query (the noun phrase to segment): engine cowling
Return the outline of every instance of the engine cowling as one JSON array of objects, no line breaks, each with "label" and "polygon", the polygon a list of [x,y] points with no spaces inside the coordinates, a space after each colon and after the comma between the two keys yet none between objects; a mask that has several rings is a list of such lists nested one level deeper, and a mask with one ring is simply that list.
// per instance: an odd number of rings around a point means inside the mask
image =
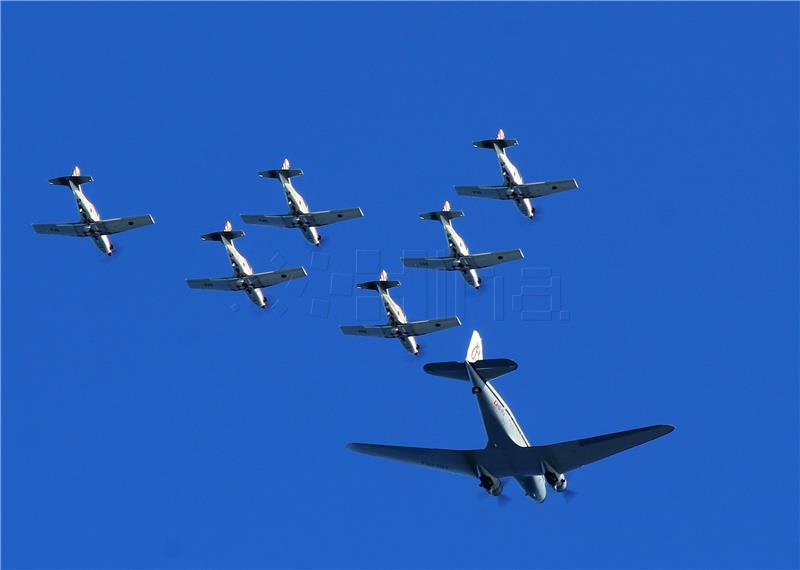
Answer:
[{"label": "engine cowling", "polygon": [[480,487],[485,489],[491,496],[498,496],[502,493],[503,485],[501,480],[494,476],[481,466],[478,466],[478,475],[480,483]]},{"label": "engine cowling", "polygon": [[567,480],[565,475],[554,471],[548,468],[545,472],[545,478],[548,484],[557,492],[563,492],[567,487]]}]

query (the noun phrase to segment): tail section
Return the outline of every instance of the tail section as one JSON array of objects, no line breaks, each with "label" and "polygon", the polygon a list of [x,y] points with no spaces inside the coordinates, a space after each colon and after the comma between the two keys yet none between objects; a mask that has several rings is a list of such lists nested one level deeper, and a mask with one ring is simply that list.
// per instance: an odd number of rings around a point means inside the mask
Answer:
[{"label": "tail section", "polygon": [[450,220],[454,218],[461,217],[464,215],[463,211],[452,211],[449,201],[445,201],[442,210],[438,211],[424,213],[420,214],[420,219],[439,220],[443,219]]},{"label": "tail section", "polygon": [[259,177],[278,178],[282,177],[287,179],[293,177],[302,175],[303,171],[299,169],[291,169],[290,163],[287,157],[285,158],[282,165],[281,169],[275,169],[259,172]]},{"label": "tail section", "polygon": [[60,177],[49,180],[49,184],[56,185],[69,186],[71,181],[74,185],[78,185],[93,182],[93,178],[90,176],[82,176],[79,167],[76,165],[71,176]]},{"label": "tail section", "polygon": [[400,282],[395,280],[388,280],[388,275],[385,269],[383,270],[378,281],[370,281],[357,284],[356,287],[363,289],[374,290],[386,290],[400,285]]},{"label": "tail section", "polygon": [[[512,360],[503,358],[497,359],[483,359],[483,349],[482,340],[477,330],[473,332],[466,355],[466,360],[485,382],[487,382],[517,369],[517,364]],[[451,361],[449,362],[438,362],[426,364],[424,368],[425,372],[433,375],[470,382],[470,377],[464,362]]]},{"label": "tail section", "polygon": [[466,356],[466,361],[472,363],[483,359],[483,344],[482,339],[477,330],[474,330],[469,344]]},{"label": "tail section", "polygon": [[515,139],[506,139],[503,129],[498,130],[497,139],[490,139],[477,141],[473,142],[473,145],[478,148],[484,148],[493,149],[496,147],[503,149],[517,145],[518,141]]},{"label": "tail section", "polygon": [[236,231],[232,230],[232,226],[230,221],[227,221],[224,228],[224,231],[208,233],[201,236],[201,239],[208,241],[222,241],[223,237],[230,241],[244,236],[246,234],[242,231]]}]

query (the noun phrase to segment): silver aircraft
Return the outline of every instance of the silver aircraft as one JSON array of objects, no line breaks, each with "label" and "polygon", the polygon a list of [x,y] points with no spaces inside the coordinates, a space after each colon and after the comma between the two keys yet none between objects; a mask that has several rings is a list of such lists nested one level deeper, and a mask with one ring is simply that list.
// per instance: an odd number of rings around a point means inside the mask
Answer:
[{"label": "silver aircraft", "polygon": [[576,180],[572,179],[525,183],[517,168],[506,155],[506,148],[518,145],[518,141],[514,139],[505,139],[504,131],[500,129],[496,139],[482,140],[471,143],[476,147],[492,149],[496,152],[504,182],[502,186],[455,186],[456,192],[461,195],[504,200],[513,200],[522,214],[533,220],[535,209],[532,204],[532,199],[567,190],[578,188]]},{"label": "silver aircraft", "polygon": [[478,332],[474,330],[464,362],[443,362],[426,364],[423,369],[430,374],[469,382],[478,404],[488,438],[487,446],[483,449],[465,450],[438,449],[355,443],[348,444],[349,448],[358,452],[444,470],[478,478],[480,487],[492,495],[499,496],[503,489],[503,478],[514,478],[525,494],[538,503],[546,498],[546,484],[558,492],[566,492],[568,472],[673,432],[673,425],[657,425],[548,445],[531,445],[509,407],[493,386],[492,380],[517,368],[517,363],[508,359],[484,359],[482,341]]},{"label": "silver aircraft", "polygon": [[250,224],[257,224],[300,229],[304,236],[311,244],[319,246],[321,242],[321,237],[316,227],[362,217],[364,214],[360,208],[353,208],[338,210],[311,212],[304,199],[293,186],[290,178],[302,175],[304,171],[297,169],[291,169],[289,159],[284,159],[282,168],[259,172],[259,176],[278,179],[282,185],[285,192],[289,210],[288,215],[244,214],[240,215],[244,222]]},{"label": "silver aircraft", "polygon": [[524,257],[521,249],[475,254],[471,254],[464,241],[454,228],[451,219],[464,216],[463,211],[452,211],[448,200],[444,202],[443,210],[439,211],[420,214],[420,218],[424,220],[440,220],[452,255],[445,257],[413,258],[400,258],[404,265],[410,267],[451,271],[460,271],[466,282],[477,290],[480,286],[481,282],[476,270],[482,268],[520,259]]},{"label": "silver aircraft", "polygon": [[79,167],[75,166],[72,175],[50,179],[49,184],[69,187],[77,204],[80,217],[80,222],[51,224],[33,224],[36,233],[77,237],[91,237],[100,251],[110,256],[115,248],[107,236],[153,224],[155,219],[150,215],[146,215],[102,220],[96,208],[88,199],[83,192],[82,185],[93,181],[92,176],[82,176]]},{"label": "silver aircraft", "polygon": [[407,351],[415,355],[419,355],[420,346],[414,337],[462,325],[458,317],[409,322],[403,310],[391,297],[389,289],[400,285],[400,281],[388,280],[387,272],[383,270],[378,281],[371,281],[357,284],[356,287],[363,289],[375,290],[379,293],[385,309],[388,320],[388,325],[371,325],[367,326],[355,325],[344,325],[340,328],[345,335],[370,336],[381,338],[398,338]]},{"label": "silver aircraft", "polygon": [[245,235],[243,231],[233,231],[230,220],[225,225],[224,231],[202,235],[201,239],[211,241],[218,241],[222,243],[230,260],[234,275],[224,278],[187,279],[187,283],[190,288],[213,290],[236,291],[245,291],[250,300],[261,308],[267,308],[267,301],[261,289],[268,287],[290,280],[307,276],[306,270],[302,267],[293,268],[261,273],[254,273],[249,263],[236,248],[233,242],[236,239]]}]

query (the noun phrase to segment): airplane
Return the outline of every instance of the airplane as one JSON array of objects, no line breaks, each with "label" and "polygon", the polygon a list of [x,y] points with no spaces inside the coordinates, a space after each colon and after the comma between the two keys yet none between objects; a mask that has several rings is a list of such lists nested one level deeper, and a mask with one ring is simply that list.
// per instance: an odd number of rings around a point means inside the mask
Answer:
[{"label": "airplane", "polygon": [[451,252],[451,256],[445,257],[419,258],[400,258],[404,265],[410,267],[451,271],[460,271],[466,282],[476,289],[480,288],[481,280],[475,270],[499,264],[524,258],[521,249],[475,254],[470,254],[465,242],[453,227],[451,219],[464,216],[463,211],[451,211],[449,201],[445,201],[442,211],[419,214],[422,220],[437,220],[441,221]]},{"label": "airplane", "polygon": [[321,242],[321,237],[316,227],[361,217],[365,214],[358,208],[311,212],[304,199],[292,185],[291,178],[302,175],[304,171],[297,169],[292,169],[287,157],[283,162],[281,169],[276,169],[259,172],[259,176],[263,178],[277,178],[281,183],[285,192],[290,214],[284,215],[242,214],[241,217],[245,223],[252,224],[268,225],[291,228],[299,228],[305,237],[311,244],[319,246]]},{"label": "airplane", "polygon": [[347,445],[352,451],[443,470],[478,478],[479,486],[494,496],[500,496],[503,490],[503,478],[514,478],[526,495],[537,502],[545,501],[548,485],[560,494],[567,490],[567,473],[581,467],[668,434],[675,429],[670,425],[657,425],[548,445],[532,445],[526,437],[511,410],[494,387],[492,381],[502,375],[516,370],[517,364],[511,359],[484,359],[482,340],[478,332],[474,330],[464,362],[442,362],[425,364],[424,370],[430,374],[469,382],[478,404],[488,438],[486,448],[470,450],[455,450],[354,443]]},{"label": "airplane", "polygon": [[420,345],[414,337],[462,325],[460,319],[456,317],[409,322],[403,310],[391,297],[389,289],[400,285],[400,281],[388,280],[387,272],[383,270],[378,281],[371,281],[357,284],[356,287],[363,289],[374,290],[378,292],[384,305],[388,320],[388,325],[371,325],[367,326],[355,325],[344,325],[340,328],[345,335],[370,336],[381,338],[398,338],[407,351],[418,357],[420,350]]},{"label": "airplane", "polygon": [[292,268],[260,273],[254,273],[249,263],[236,248],[233,241],[245,235],[244,231],[232,231],[231,221],[227,221],[223,231],[202,235],[201,239],[208,241],[217,241],[222,242],[229,257],[234,273],[233,277],[221,278],[187,279],[187,283],[190,288],[213,290],[238,291],[243,290],[254,304],[262,308],[267,308],[267,301],[261,289],[275,285],[289,280],[306,277],[308,272],[302,267]]},{"label": "airplane", "polygon": [[102,220],[96,208],[88,199],[83,192],[82,185],[93,182],[92,176],[82,176],[79,167],[75,166],[72,175],[50,179],[49,184],[69,187],[76,201],[80,217],[80,222],[49,224],[32,224],[36,233],[77,237],[91,237],[100,251],[110,256],[114,253],[114,247],[107,236],[149,225],[155,224],[153,217],[149,215],[107,219]]},{"label": "airplane", "polygon": [[535,209],[532,204],[532,199],[559,192],[579,188],[575,179],[556,180],[531,183],[524,183],[519,171],[506,155],[506,148],[518,145],[518,141],[514,139],[505,139],[504,131],[500,129],[496,139],[481,140],[471,143],[477,148],[493,149],[496,153],[500,166],[504,182],[503,186],[456,186],[455,190],[459,195],[505,200],[513,200],[520,212],[532,220],[534,219]]}]

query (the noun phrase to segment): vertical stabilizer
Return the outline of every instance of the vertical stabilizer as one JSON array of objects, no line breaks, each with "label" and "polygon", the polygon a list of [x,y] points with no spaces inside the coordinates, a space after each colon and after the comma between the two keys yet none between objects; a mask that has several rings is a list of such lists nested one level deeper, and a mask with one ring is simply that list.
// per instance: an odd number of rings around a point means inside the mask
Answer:
[{"label": "vertical stabilizer", "polygon": [[223,230],[227,232],[232,231],[232,225],[230,221],[226,221],[226,223]]},{"label": "vertical stabilizer", "polygon": [[73,170],[72,176],[80,176],[80,170],[78,166],[76,165]]},{"label": "vertical stabilizer", "polygon": [[505,139],[505,135],[503,129],[499,129],[497,136],[497,140],[503,140]]},{"label": "vertical stabilizer", "polygon": [[482,339],[477,330],[474,330],[470,341],[466,356],[466,361],[473,363],[477,361],[483,360],[483,346]]},{"label": "vertical stabilizer", "polygon": [[379,279],[380,281],[384,281],[384,282],[388,280],[388,274],[386,270],[384,270],[386,269],[382,270]]},{"label": "vertical stabilizer", "polygon": [[441,211],[447,212],[451,211],[451,207],[449,201],[450,200],[446,200],[443,206],[443,210]]}]

